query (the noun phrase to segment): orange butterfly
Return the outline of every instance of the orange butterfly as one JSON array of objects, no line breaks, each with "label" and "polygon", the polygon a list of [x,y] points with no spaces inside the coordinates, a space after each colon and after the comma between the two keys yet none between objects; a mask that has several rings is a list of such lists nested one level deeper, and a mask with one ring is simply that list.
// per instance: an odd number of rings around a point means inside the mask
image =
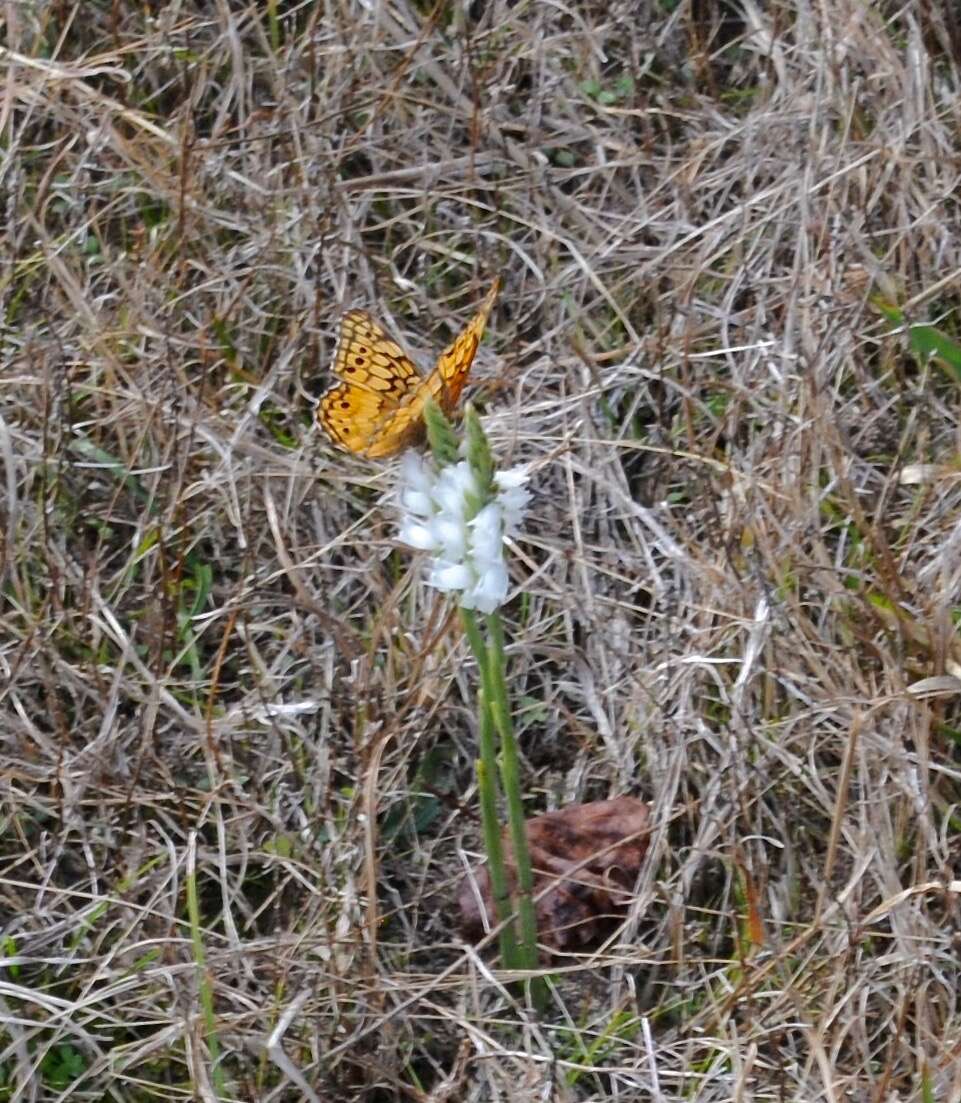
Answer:
[{"label": "orange butterfly", "polygon": [[332,371],[341,380],[320,397],[316,417],[333,441],[348,451],[371,458],[389,457],[422,440],[424,432],[423,407],[430,397],[449,415],[456,407],[499,288],[500,279],[495,279],[478,311],[465,330],[442,352],[432,373],[424,379],[411,360],[365,310],[351,310],[343,316]]}]

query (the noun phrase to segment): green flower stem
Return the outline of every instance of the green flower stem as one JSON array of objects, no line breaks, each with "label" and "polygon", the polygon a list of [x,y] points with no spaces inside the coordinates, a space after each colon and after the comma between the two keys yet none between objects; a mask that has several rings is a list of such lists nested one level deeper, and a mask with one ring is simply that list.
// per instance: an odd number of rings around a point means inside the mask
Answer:
[{"label": "green flower stem", "polygon": [[[488,871],[490,878],[496,924],[502,925],[498,937],[501,960],[505,968],[512,969],[520,967],[520,950],[517,939],[515,923],[511,918],[512,908],[503,855],[497,811],[496,775],[492,778],[481,758],[475,763],[480,799],[482,826],[485,848],[488,858]],[[487,727],[493,728],[488,709],[482,707],[481,726],[487,720]]]},{"label": "green flower stem", "polygon": [[506,686],[503,627],[499,615],[495,613],[487,616],[489,639],[487,650],[487,676],[490,686],[493,719],[500,739],[500,760],[501,778],[507,804],[508,820],[517,872],[518,910],[520,925],[520,952],[523,968],[536,969],[538,965],[537,932],[536,915],[533,900],[533,876],[525,826],[525,818],[521,794],[519,757],[511,719]]},{"label": "green flower stem", "polygon": [[507,921],[512,911],[508,878],[504,861],[497,804],[498,792],[498,769],[495,742],[495,724],[490,702],[487,650],[474,613],[462,608],[460,612],[465,631],[478,662],[482,686],[478,695],[479,707],[479,740],[480,758],[476,763],[482,826],[496,922],[503,925],[499,938],[502,965],[509,969],[520,967],[521,959],[514,920]]}]

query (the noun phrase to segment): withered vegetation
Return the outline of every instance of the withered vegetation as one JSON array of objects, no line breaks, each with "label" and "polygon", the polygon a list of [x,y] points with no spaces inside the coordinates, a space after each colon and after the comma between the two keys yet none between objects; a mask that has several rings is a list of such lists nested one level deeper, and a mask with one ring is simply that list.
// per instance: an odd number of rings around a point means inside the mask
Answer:
[{"label": "withered vegetation", "polygon": [[[913,355],[883,303],[955,337],[961,255],[961,28],[952,4],[850,0],[650,0],[576,3],[120,2],[11,3],[0,9],[0,1099],[467,1101],[951,1099],[960,1093],[959,945],[961,499],[957,379]],[[537,1018],[493,959],[458,937],[455,885],[477,858],[475,670],[455,616],[395,539],[394,468],[336,452],[312,423],[343,309],[368,307],[428,366],[498,273],[505,281],[469,386],[501,465],[530,464],[534,497],[526,531],[511,546],[510,683],[530,814],[627,793],[652,803],[652,834],[628,913],[599,948],[551,963],[551,1006]]]}]

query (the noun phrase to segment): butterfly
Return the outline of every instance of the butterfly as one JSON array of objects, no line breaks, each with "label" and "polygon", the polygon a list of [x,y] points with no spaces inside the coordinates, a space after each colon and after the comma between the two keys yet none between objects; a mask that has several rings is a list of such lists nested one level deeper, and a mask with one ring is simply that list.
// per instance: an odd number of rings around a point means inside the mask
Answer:
[{"label": "butterfly", "polygon": [[341,380],[323,394],[317,404],[316,417],[334,443],[351,452],[371,458],[389,457],[424,439],[424,404],[431,398],[449,415],[456,408],[499,288],[500,280],[496,278],[472,320],[461,334],[440,354],[435,369],[424,378],[404,351],[365,310],[350,310],[343,316],[332,371]]}]

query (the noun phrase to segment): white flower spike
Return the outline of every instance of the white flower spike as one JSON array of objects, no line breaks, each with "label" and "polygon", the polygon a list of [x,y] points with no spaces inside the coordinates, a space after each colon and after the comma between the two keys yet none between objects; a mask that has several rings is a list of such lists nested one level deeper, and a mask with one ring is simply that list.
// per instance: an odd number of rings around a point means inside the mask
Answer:
[{"label": "white flower spike", "polygon": [[520,468],[494,473],[494,493],[472,517],[480,492],[477,479],[465,460],[438,470],[417,453],[407,452],[401,463],[402,482],[399,498],[402,514],[399,539],[413,548],[433,553],[428,568],[427,583],[435,588],[458,594],[458,603],[465,608],[491,614],[506,599],[509,581],[503,553],[505,536],[518,528],[531,494],[523,487],[529,476]]}]

